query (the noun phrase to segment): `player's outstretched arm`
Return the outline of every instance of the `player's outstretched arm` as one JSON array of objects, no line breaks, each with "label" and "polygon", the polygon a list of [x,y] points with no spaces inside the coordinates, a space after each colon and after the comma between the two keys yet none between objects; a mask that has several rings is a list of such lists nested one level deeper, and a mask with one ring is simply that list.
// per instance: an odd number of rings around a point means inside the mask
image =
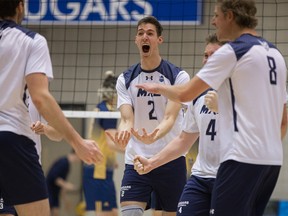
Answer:
[{"label": "player's outstretched arm", "polygon": [[100,162],[102,160],[103,156],[100,150],[95,142],[91,140],[84,140],[69,122],[64,115],[61,109],[54,98],[50,93],[48,89],[48,79],[45,74],[41,73],[34,73],[26,76],[26,81],[30,95],[35,106],[39,112],[41,116],[43,116],[45,120],[63,136],[64,140],[68,142],[72,147],[81,160],[88,164],[92,164]]},{"label": "player's outstretched arm", "polygon": [[189,82],[184,84],[178,85],[168,85],[153,83],[144,83],[136,85],[137,88],[140,88],[152,93],[159,94],[160,94],[175,102],[186,102],[191,101],[194,99],[203,92],[209,88],[209,85],[208,85],[198,77],[194,76]]},{"label": "player's outstretched arm", "polygon": [[195,142],[197,139],[199,135],[199,133],[189,133],[182,131],[180,135],[179,135],[175,138],[163,149],[157,154],[152,157],[148,159],[140,155],[136,155],[134,158],[134,168],[140,175],[145,174],[156,168],[165,164],[175,159],[176,159],[182,155],[186,154],[191,147]]}]

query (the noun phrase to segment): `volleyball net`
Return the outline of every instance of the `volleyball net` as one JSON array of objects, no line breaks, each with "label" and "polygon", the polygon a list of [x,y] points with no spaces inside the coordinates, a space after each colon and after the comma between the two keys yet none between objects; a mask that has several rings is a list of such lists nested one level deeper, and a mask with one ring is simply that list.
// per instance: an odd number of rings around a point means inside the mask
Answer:
[{"label": "volleyball net", "polygon": [[[214,13],[215,0],[104,0],[25,0],[26,15],[23,25],[42,34],[47,40],[51,55],[54,74],[54,79],[50,85],[50,89],[59,104],[69,105],[69,109],[63,109],[66,116],[72,118],[102,118],[119,117],[119,112],[114,112],[109,114],[102,112],[97,113],[92,111],[101,99],[98,90],[102,86],[105,71],[112,70],[117,76],[130,66],[139,62],[139,52],[134,42],[137,21],[147,15],[152,15],[158,18],[164,28],[163,34],[164,42],[160,47],[161,56],[187,71],[191,77],[202,67],[202,57],[205,45],[205,39],[208,34],[214,32],[214,27],[210,24]],[[288,61],[288,39],[287,34],[288,12],[288,2],[283,0],[256,0],[258,23],[257,30],[259,34],[273,43],[278,47]]]}]

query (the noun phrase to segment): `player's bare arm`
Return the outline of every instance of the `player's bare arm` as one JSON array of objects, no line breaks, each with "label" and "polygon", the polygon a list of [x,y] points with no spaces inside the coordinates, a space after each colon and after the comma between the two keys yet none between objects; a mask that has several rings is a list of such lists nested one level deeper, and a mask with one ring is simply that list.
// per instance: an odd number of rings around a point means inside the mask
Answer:
[{"label": "player's bare arm", "polygon": [[189,82],[184,84],[171,86],[171,85],[158,84],[154,83],[145,83],[136,85],[137,88],[140,88],[152,93],[159,94],[160,94],[175,102],[186,102],[191,101],[194,99],[203,92],[209,88],[209,85],[207,84],[198,77],[194,76]]},{"label": "player's bare arm", "polygon": [[125,149],[130,139],[131,135],[130,131],[133,126],[134,118],[134,113],[131,105],[126,104],[122,104],[119,109],[121,114],[121,119],[118,128],[117,132],[113,133],[106,131],[106,135],[118,146],[122,149]]},{"label": "player's bare arm", "polygon": [[148,159],[142,156],[138,155],[135,156],[134,161],[134,169],[141,175],[146,174],[148,173],[154,169],[167,163],[187,153],[188,151],[195,142],[199,136],[199,133],[188,133],[182,130],[181,134],[174,139],[160,152],[152,157]]},{"label": "player's bare arm", "polygon": [[63,138],[62,134],[61,134],[52,127],[49,125],[45,123],[39,122],[41,121],[37,121],[33,123],[32,123],[31,127],[30,127],[32,131],[34,131],[36,134],[41,135],[43,134],[47,136],[50,140],[60,142]]},{"label": "player's bare arm", "polygon": [[100,162],[102,160],[103,156],[97,145],[94,141],[90,140],[84,140],[79,134],[73,127],[65,117],[61,109],[54,98],[50,93],[48,89],[48,79],[45,74],[41,73],[34,73],[29,75],[25,77],[30,94],[33,102],[39,112],[50,125],[63,135],[64,140],[68,142],[73,148],[81,160],[88,164],[92,164]]},{"label": "player's bare arm", "polygon": [[281,126],[281,135],[282,141],[285,137],[287,132],[287,123],[288,119],[286,118],[288,118],[287,113],[287,109],[286,104],[284,104],[283,111]]}]

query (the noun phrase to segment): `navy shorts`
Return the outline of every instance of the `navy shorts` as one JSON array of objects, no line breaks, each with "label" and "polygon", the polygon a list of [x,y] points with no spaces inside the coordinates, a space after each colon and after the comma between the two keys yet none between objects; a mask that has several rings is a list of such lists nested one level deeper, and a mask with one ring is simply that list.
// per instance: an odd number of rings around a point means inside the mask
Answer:
[{"label": "navy shorts", "polygon": [[[147,210],[148,209],[152,208],[150,209],[154,210],[161,210],[163,209],[160,209],[161,205],[154,191],[153,191],[151,195],[151,198],[149,203],[148,204]],[[157,205],[157,209],[156,208]]]},{"label": "navy shorts", "polygon": [[178,203],[180,197],[187,179],[186,174],[187,173],[186,166],[185,157],[181,157],[162,166],[154,170],[147,174],[143,175],[139,175],[134,169],[134,165],[125,165],[125,169],[123,178],[121,186],[120,197],[120,202],[129,201],[133,201],[144,202],[149,204],[151,200],[151,194],[154,190],[157,201],[155,206],[155,210],[163,210],[169,212],[176,212]]},{"label": "navy shorts", "polygon": [[116,192],[115,185],[113,179],[113,171],[106,171],[106,179],[95,179],[93,176],[94,170],[94,166],[88,166],[84,165],[83,180],[83,186],[86,205],[86,210],[89,211],[112,211],[112,209],[117,208],[116,196]]},{"label": "navy shorts", "polygon": [[186,216],[205,216],[209,215],[213,186],[215,181],[215,178],[202,178],[192,175],[187,182],[185,186],[178,204],[178,208],[177,215]]},{"label": "navy shorts", "polygon": [[0,194],[0,215],[5,214],[7,214],[16,215],[16,211],[14,207],[12,206],[8,206],[6,205],[4,200],[1,196]]},{"label": "navy shorts", "polygon": [[0,134],[0,192],[7,205],[13,206],[15,205],[28,203],[48,198],[47,185],[46,187],[45,177],[41,166],[39,162],[39,157],[36,150],[34,142],[27,137],[10,132],[5,132],[1,131]]},{"label": "navy shorts", "polygon": [[229,160],[222,163],[219,168],[213,190],[210,214],[212,216],[256,216],[263,215],[265,209],[276,184],[279,174],[281,166],[250,164]]}]

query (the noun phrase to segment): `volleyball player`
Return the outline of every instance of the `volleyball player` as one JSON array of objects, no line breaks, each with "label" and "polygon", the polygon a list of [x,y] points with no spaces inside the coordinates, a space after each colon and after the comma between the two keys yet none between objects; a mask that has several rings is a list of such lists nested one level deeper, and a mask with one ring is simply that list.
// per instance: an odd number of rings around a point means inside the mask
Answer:
[{"label": "volleyball player", "polygon": [[135,43],[139,50],[141,62],[132,66],[119,76],[116,87],[118,94],[118,105],[121,115],[120,125],[115,136],[110,136],[117,144],[126,147],[125,156],[125,169],[120,192],[121,211],[123,216],[141,216],[146,208],[151,196],[153,190],[161,206],[155,206],[155,210],[163,210],[165,215],[176,215],[177,206],[181,193],[186,182],[186,170],[185,157],[182,156],[146,175],[140,175],[134,170],[133,163],[135,154],[141,154],[147,157],[153,156],[163,148],[175,137],[181,132],[181,125],[183,118],[183,111],[180,103],[176,103],[159,94],[150,94],[135,87],[136,84],[144,82],[151,83],[164,83],[168,85],[174,85],[189,82],[189,77],[188,73],[164,59],[160,56],[159,47],[163,42],[162,32],[163,28],[155,17],[148,16],[143,18],[138,22]]},{"label": "volleyball player", "polygon": [[[114,175],[114,171],[117,166],[116,151],[119,151],[123,153],[123,150],[120,151],[119,148],[109,141],[107,136],[104,131],[108,129],[111,133],[117,129],[117,119],[107,119],[102,118],[98,119],[93,119],[90,129],[89,137],[97,142],[103,154],[104,158],[101,163],[91,165],[83,164],[83,187],[86,205],[86,214],[90,213],[94,216],[118,216],[118,210],[115,185],[113,177]],[[103,86],[98,91],[101,101],[96,106],[95,111],[110,112],[116,110],[117,98],[116,89],[115,89],[117,78],[112,71],[106,71]]]},{"label": "volleyball player", "polygon": [[7,204],[15,207],[19,216],[25,215],[34,216],[38,215],[49,216],[49,209],[47,189],[44,174],[38,159],[37,153],[33,139],[33,133],[29,127],[30,120],[28,109],[23,100],[25,93],[25,87],[27,84],[33,102],[42,116],[49,122],[49,124],[62,134],[65,140],[71,145],[82,160],[88,163],[95,163],[101,160],[102,154],[99,150],[94,141],[86,141],[81,137],[64,116],[60,108],[48,89],[48,80],[45,73],[52,71],[52,67],[47,43],[44,37],[20,26],[22,20],[24,16],[24,0],[0,0],[0,43],[1,47],[0,52],[0,93],[1,97],[0,108],[0,186],[0,193]]},{"label": "volleyball player", "polygon": [[220,48],[189,83],[185,85],[173,86],[145,83],[137,86],[155,94],[160,94],[177,101],[188,101],[195,98],[210,87],[217,90],[219,97],[219,132],[220,142],[219,146],[220,152],[220,163],[212,195],[210,215],[218,215],[225,216],[262,215],[276,184],[283,161],[283,150],[281,138],[285,136],[287,128],[286,101],[286,66],[284,58],[275,46],[263,38],[257,35],[255,28],[257,24],[257,20],[255,16],[257,9],[253,0],[217,0],[215,7],[212,23],[216,28],[217,37],[221,41],[226,40],[231,41]]},{"label": "volleyball player", "polygon": [[[178,204],[178,208],[177,215],[186,216],[209,216],[212,191],[219,165],[219,153],[218,118],[218,114],[209,110],[208,109],[205,104],[205,98],[207,94],[207,90],[194,100],[190,102],[184,118],[181,134],[167,145],[160,153],[148,159],[141,156],[135,156],[135,168],[139,174],[145,174],[158,167],[178,157],[188,151],[198,138],[199,136],[198,154],[191,170],[192,175],[188,180],[185,186]],[[202,63],[205,64],[210,56],[223,44],[217,40],[216,34],[211,34],[206,39],[206,46]]]}]

